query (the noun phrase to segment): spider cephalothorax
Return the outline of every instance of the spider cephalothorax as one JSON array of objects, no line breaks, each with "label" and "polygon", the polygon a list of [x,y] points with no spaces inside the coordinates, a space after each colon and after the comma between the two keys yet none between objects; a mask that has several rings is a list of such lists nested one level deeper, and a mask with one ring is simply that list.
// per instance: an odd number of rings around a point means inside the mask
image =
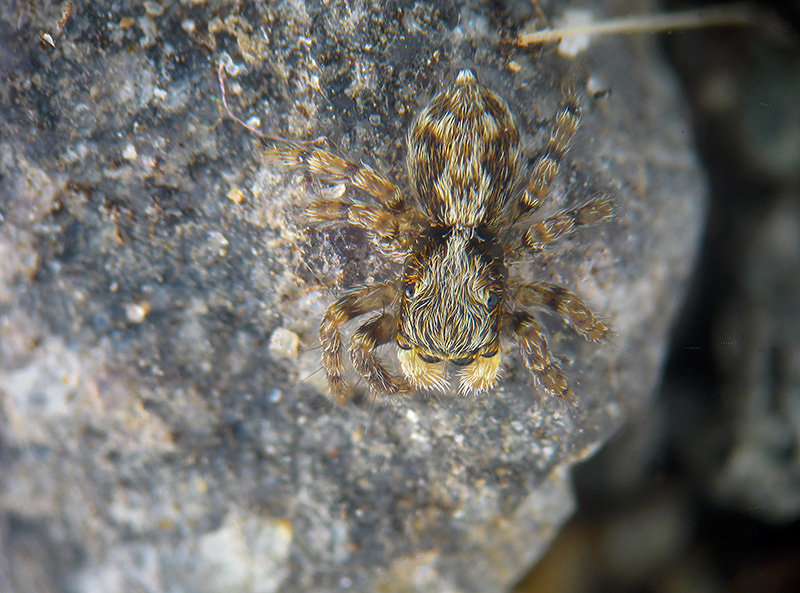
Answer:
[{"label": "spider cephalothorax", "polygon": [[499,349],[501,309],[506,290],[507,275],[501,247],[491,231],[484,227],[434,227],[423,234],[408,259],[401,284],[402,290],[396,338],[402,370],[413,386],[418,388],[441,387],[446,385],[441,360],[464,368],[461,379],[462,390],[485,389],[494,382],[500,361]]},{"label": "spider cephalothorax", "polygon": [[[502,336],[516,340],[529,371],[547,392],[568,401],[572,394],[533,311],[542,309],[556,314],[586,339],[599,342],[609,331],[576,294],[561,286],[546,282],[510,283],[506,264],[545,249],[549,243],[579,227],[611,218],[611,202],[606,196],[595,197],[537,222],[534,215],[546,198],[580,118],[577,96],[567,88],[547,143],[528,174],[518,128],[506,101],[481,84],[471,70],[460,70],[452,85],[436,95],[417,117],[408,135],[407,169],[413,195],[405,197],[388,178],[367,165],[347,161],[314,143],[304,143],[258,134],[276,143],[274,152],[286,165],[302,167],[328,181],[348,184],[373,198],[365,201],[350,192],[339,198],[318,200],[308,207],[311,221],[321,223],[341,222],[363,228],[388,259],[405,262],[402,276],[396,280],[353,288],[329,307],[320,327],[323,361],[331,393],[337,401],[346,402],[350,392],[343,377],[344,342],[339,328],[359,316],[373,315],[350,336],[349,357],[356,372],[378,393],[393,394],[431,388],[445,390],[449,387],[447,368],[456,370],[462,393],[483,392],[495,385],[499,375]],[[390,371],[376,353],[379,346],[393,343],[397,346],[400,373]]]}]

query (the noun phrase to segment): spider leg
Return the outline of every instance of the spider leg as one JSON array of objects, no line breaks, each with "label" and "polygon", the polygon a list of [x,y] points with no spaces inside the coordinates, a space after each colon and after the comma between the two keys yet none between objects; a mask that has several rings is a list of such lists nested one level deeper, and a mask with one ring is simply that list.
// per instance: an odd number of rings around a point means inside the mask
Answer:
[{"label": "spider leg", "polygon": [[375,310],[391,307],[396,301],[398,293],[397,288],[393,282],[383,284],[371,285],[352,290],[340,298],[331,305],[324,316],[320,328],[320,338],[323,355],[323,365],[325,369],[330,390],[335,400],[339,403],[345,403],[350,398],[350,391],[343,378],[343,342],[340,330],[341,326],[355,318]]},{"label": "spider leg", "polygon": [[306,169],[310,174],[333,184],[343,183],[357,188],[378,200],[382,207],[391,212],[403,212],[407,207],[404,198],[398,187],[382,173],[365,163],[356,163],[345,159],[329,151],[319,148],[316,143],[300,143],[283,139],[267,152],[276,157],[285,167]]},{"label": "spider leg", "polygon": [[548,194],[553,180],[556,176],[560,167],[560,162],[567,150],[570,142],[580,123],[580,107],[577,95],[571,86],[565,86],[563,92],[564,97],[555,119],[548,142],[542,155],[537,159],[531,179],[525,192],[521,195],[520,204],[523,211],[532,212],[538,209]]},{"label": "spider leg", "polygon": [[606,339],[610,329],[599,319],[595,315],[579,296],[559,285],[546,282],[535,282],[522,285],[516,289],[515,296],[518,302],[524,307],[534,307],[545,308],[558,315],[579,334],[589,341],[596,342]]},{"label": "spider leg", "polygon": [[563,236],[570,234],[577,228],[609,220],[613,215],[613,203],[608,197],[602,196],[591,199],[578,207],[558,211],[553,216],[533,225],[527,229],[522,239],[525,246],[535,251],[541,251],[550,243]]},{"label": "spider leg", "polygon": [[553,357],[548,348],[546,337],[538,321],[530,314],[523,312],[513,312],[510,319],[510,329],[517,339],[526,365],[536,380],[547,392],[563,401],[571,402],[574,396],[560,367],[558,360]]},{"label": "spider leg", "polygon": [[347,223],[366,230],[374,244],[385,254],[395,259],[404,260],[409,238],[413,240],[418,235],[412,231],[418,223],[414,218],[414,210],[410,209],[400,213],[393,213],[372,204],[342,199],[321,199],[311,203],[306,212],[306,217],[311,224],[338,224]]},{"label": "spider leg", "polygon": [[395,394],[410,391],[411,387],[407,382],[392,375],[384,366],[381,361],[374,353],[377,347],[392,340],[396,334],[397,328],[397,318],[395,314],[386,311],[374,317],[357,329],[351,339],[349,353],[354,368],[369,384],[377,392],[383,394]]}]

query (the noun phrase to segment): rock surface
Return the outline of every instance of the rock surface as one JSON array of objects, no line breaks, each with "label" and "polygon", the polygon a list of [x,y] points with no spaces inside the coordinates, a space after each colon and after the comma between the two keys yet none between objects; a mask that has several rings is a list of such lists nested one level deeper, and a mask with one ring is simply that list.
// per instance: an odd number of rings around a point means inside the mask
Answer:
[{"label": "rock surface", "polygon": [[[536,17],[526,2],[498,5],[466,0],[431,4],[290,0],[262,5],[216,2],[120,4],[101,0],[77,7],[62,29],[60,6],[2,5],[0,18],[0,180],[0,573],[15,593],[62,591],[320,592],[331,591],[505,591],[544,550],[573,507],[568,468],[597,448],[634,410],[647,404],[658,377],[671,316],[682,298],[704,216],[704,187],[674,82],[647,39],[601,39],[573,61],[552,49],[516,50],[499,35]],[[618,214],[611,224],[581,231],[526,272],[573,288],[615,328],[613,344],[586,344],[554,320],[545,322],[579,400],[579,415],[538,393],[511,347],[500,388],[481,399],[418,395],[398,403],[364,397],[342,407],[332,404],[322,386],[315,328],[335,293],[354,283],[398,273],[369,251],[363,236],[347,230],[303,228],[302,207],[314,193],[336,191],[263,159],[252,136],[221,117],[215,70],[220,59],[227,64],[232,104],[265,131],[306,139],[325,134],[342,154],[369,161],[403,183],[404,133],[415,113],[460,66],[474,67],[483,81],[508,99],[519,118],[532,154],[543,145],[564,78],[574,81],[584,104],[584,121],[554,193],[555,204],[603,191],[613,195]]]}]

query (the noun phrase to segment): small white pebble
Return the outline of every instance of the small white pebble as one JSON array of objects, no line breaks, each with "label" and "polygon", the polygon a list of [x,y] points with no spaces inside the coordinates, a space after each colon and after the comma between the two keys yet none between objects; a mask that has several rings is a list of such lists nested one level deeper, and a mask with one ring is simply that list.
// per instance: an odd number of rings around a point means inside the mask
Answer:
[{"label": "small white pebble", "polygon": [[141,303],[126,303],[124,306],[126,316],[129,322],[138,324],[143,322],[151,310],[150,304],[146,301]]},{"label": "small white pebble", "polygon": [[226,257],[228,250],[229,242],[223,234],[217,231],[212,231],[208,233],[208,245],[211,251],[215,253],[220,257]]},{"label": "small white pebble", "polygon": [[132,161],[137,159],[138,155],[136,148],[131,142],[125,148],[122,155],[124,159]]},{"label": "small white pebble", "polygon": [[270,353],[274,358],[283,359],[290,359],[297,358],[299,350],[299,336],[293,332],[282,328],[277,328],[271,336],[268,348]]},{"label": "small white pebble", "polygon": [[[588,49],[591,41],[591,35],[586,34],[567,37],[559,41],[558,50],[559,54],[566,57],[575,57],[579,54]],[[566,10],[562,19],[557,25],[564,28],[577,27],[581,27],[589,25],[594,21],[594,17],[591,11],[584,9],[573,9]]]},{"label": "small white pebble", "polygon": [[241,188],[237,187],[232,187],[226,195],[227,199],[237,204],[241,204],[245,199],[245,193]]},{"label": "small white pebble", "polygon": [[164,13],[164,8],[157,2],[149,0],[145,1],[143,5],[147,14],[151,16],[159,16]]},{"label": "small white pebble", "polygon": [[182,29],[188,34],[193,34],[196,29],[196,24],[194,20],[190,19],[184,19],[181,23]]},{"label": "small white pebble", "polygon": [[609,88],[601,79],[595,76],[590,76],[586,82],[586,88],[589,95],[593,96],[604,91]]}]

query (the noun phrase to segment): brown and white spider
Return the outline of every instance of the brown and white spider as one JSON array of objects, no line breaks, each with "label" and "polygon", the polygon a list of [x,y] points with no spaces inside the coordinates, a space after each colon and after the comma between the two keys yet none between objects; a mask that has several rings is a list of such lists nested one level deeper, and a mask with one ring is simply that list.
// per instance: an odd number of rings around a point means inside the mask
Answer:
[{"label": "brown and white spider", "polygon": [[[473,70],[460,70],[451,86],[438,93],[416,118],[407,137],[407,169],[413,195],[405,197],[387,177],[366,164],[347,161],[313,143],[302,143],[262,134],[237,118],[227,105],[222,63],[218,71],[224,107],[231,118],[276,145],[273,152],[287,166],[300,167],[332,183],[344,183],[359,190],[335,199],[321,199],[310,204],[310,220],[318,224],[336,222],[363,228],[385,256],[405,262],[401,278],[352,288],[328,308],[320,327],[323,362],[331,395],[342,404],[352,394],[343,377],[345,348],[340,328],[356,318],[371,315],[350,338],[349,357],[356,372],[380,395],[449,388],[447,364],[457,369],[462,394],[482,393],[496,385],[501,359],[500,339],[506,335],[517,341],[527,367],[546,392],[568,402],[573,396],[557,360],[549,352],[546,336],[533,311],[546,310],[556,314],[587,340],[602,341],[610,331],[575,293],[549,282],[511,282],[506,265],[539,250],[578,227],[607,220],[613,215],[609,197],[597,197],[536,222],[533,216],[545,200],[580,119],[579,100],[572,89],[566,89],[546,146],[528,175],[516,121],[506,102],[479,82]],[[397,345],[401,374],[391,372],[375,352],[378,347],[392,342]],[[357,193],[373,198],[364,201]]]}]

